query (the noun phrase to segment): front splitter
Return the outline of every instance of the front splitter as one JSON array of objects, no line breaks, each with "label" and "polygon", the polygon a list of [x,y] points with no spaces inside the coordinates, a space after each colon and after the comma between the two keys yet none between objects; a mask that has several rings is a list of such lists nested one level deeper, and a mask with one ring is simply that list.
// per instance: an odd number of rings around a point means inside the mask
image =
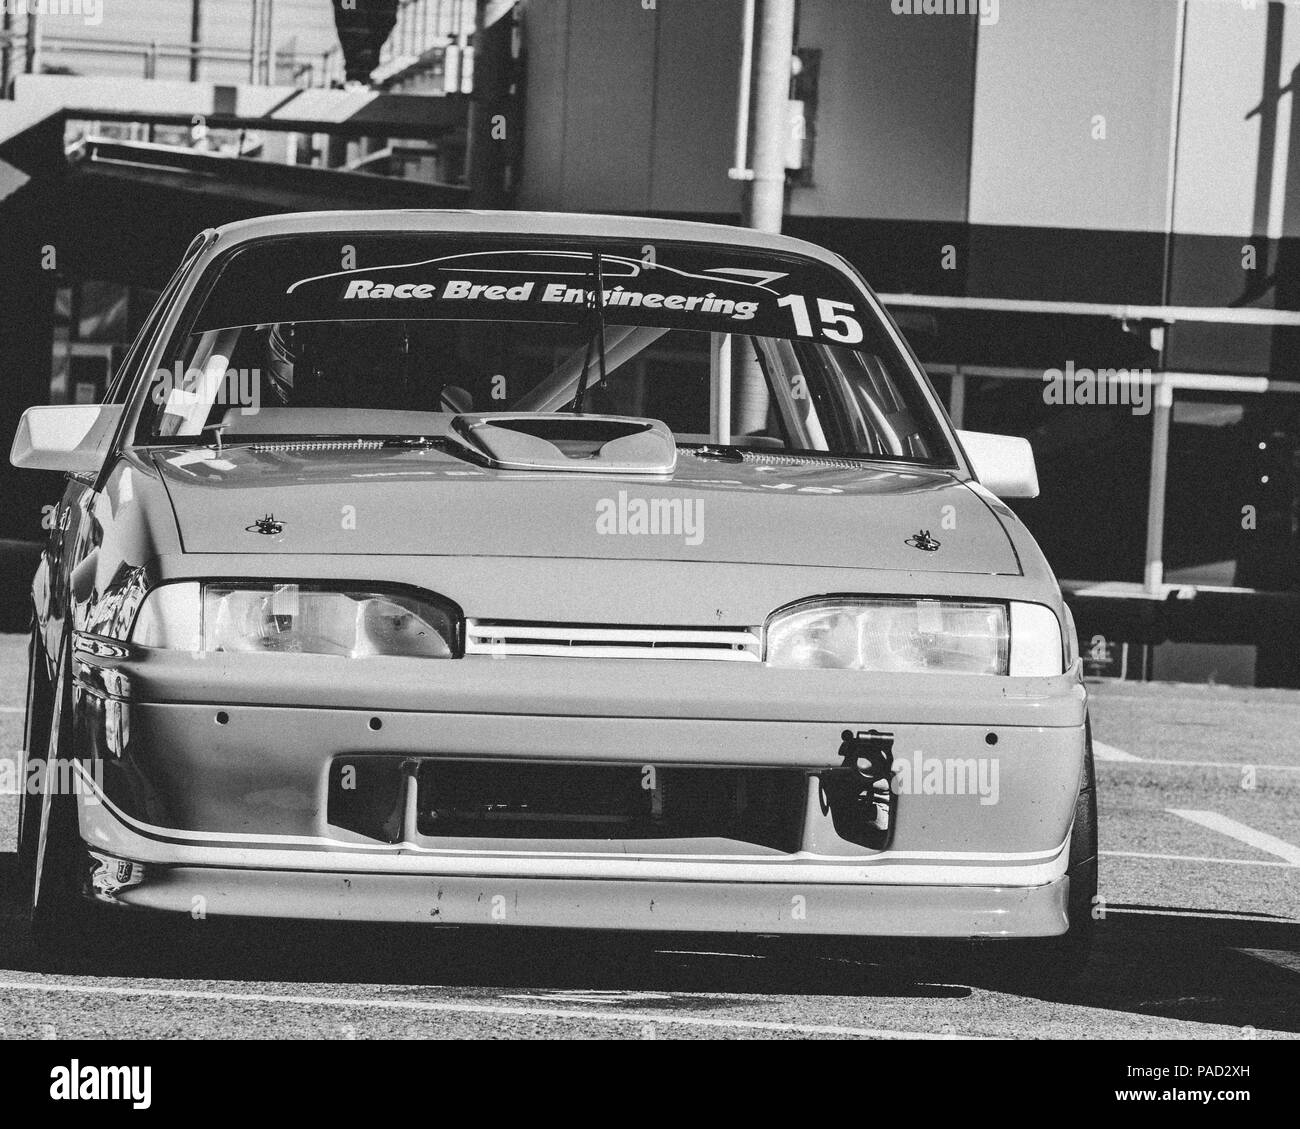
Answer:
[{"label": "front splitter", "polygon": [[511,926],[606,930],[964,938],[979,937],[1025,938],[1061,935],[1067,929],[1068,876],[1042,886],[1014,888],[786,883],[726,883],[691,881],[513,878],[258,870],[156,865],[146,867],[140,881],[106,899],[124,906],[192,915],[200,905],[205,915],[368,922]]}]

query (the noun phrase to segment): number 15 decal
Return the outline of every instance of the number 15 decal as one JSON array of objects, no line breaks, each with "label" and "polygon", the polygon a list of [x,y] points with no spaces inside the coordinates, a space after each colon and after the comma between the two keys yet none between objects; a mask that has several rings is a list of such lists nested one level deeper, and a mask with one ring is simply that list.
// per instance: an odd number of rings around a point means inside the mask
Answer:
[{"label": "number 15 decal", "polygon": [[[854,307],[850,303],[818,298],[817,304],[822,323],[822,334],[833,341],[848,345],[855,345],[864,341],[864,331],[859,321],[852,315]],[[816,336],[806,299],[800,295],[790,295],[779,300],[777,305],[791,310],[797,334],[806,337]]]}]

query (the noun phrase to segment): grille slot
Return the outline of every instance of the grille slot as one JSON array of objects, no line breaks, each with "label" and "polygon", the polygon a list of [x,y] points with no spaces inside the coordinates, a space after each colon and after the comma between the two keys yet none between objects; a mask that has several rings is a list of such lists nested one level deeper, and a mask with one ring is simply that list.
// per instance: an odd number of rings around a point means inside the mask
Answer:
[{"label": "grille slot", "polygon": [[440,840],[486,838],[529,841],[536,845],[675,840],[725,840],[789,853],[798,850],[806,799],[806,777],[795,771],[700,768],[658,768],[650,790],[643,769],[637,766],[494,763],[425,760],[419,768],[418,832],[422,837]]},{"label": "grille slot", "polygon": [[466,655],[677,659],[755,662],[760,660],[760,637],[756,630],[728,628],[651,627],[533,623],[469,619],[466,624]]},{"label": "grille slot", "polygon": [[673,765],[653,768],[632,764],[464,760],[385,755],[341,756],[330,767],[326,821],[333,829],[387,844],[411,843],[454,850],[524,850],[561,853],[614,850],[655,853],[748,853],[754,850],[791,854],[800,850],[808,793],[808,774],[797,770]]}]

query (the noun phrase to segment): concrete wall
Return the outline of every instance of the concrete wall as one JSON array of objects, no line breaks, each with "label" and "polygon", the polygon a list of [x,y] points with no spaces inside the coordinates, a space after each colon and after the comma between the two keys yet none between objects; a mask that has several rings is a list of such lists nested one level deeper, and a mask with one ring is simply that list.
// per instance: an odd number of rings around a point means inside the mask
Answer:
[{"label": "concrete wall", "polygon": [[[1173,106],[1177,5],[1171,0],[1002,0],[998,24],[980,29],[975,90],[970,221],[979,224],[1132,231],[1162,231],[1168,198],[1169,138]],[[1104,119],[1105,140],[1094,138],[1098,118]]]},{"label": "concrete wall", "polygon": [[740,186],[727,178],[734,141],[736,88],[740,57],[741,0],[658,0],[650,10],[638,0],[528,0],[524,9],[527,90],[520,206],[584,211],[732,213],[740,208]]},{"label": "concrete wall", "polygon": [[798,45],[822,51],[813,187],[796,189],[791,200],[791,214],[922,221],[965,221],[967,212],[976,21],[961,17],[896,16],[888,3],[859,0],[803,0]]},{"label": "concrete wall", "polygon": [[[1293,170],[1293,131],[1300,128],[1287,87],[1300,69],[1300,5],[1292,0],[1246,5],[1235,0],[1190,0],[1187,6],[1181,91],[1176,87],[1177,0],[1003,0],[998,25],[981,29],[976,84],[970,220],[974,223],[1139,231],[1165,231],[1170,181],[1170,130],[1176,92],[1179,96],[1174,231],[1194,236],[1300,236],[1300,174]],[[1092,137],[1094,115],[1106,118],[1106,140]]]},{"label": "concrete wall", "polygon": [[[1261,151],[1261,117],[1257,112],[1264,89],[1270,25],[1300,24],[1300,11],[1262,5],[1250,11],[1240,5],[1199,3],[1191,6],[1187,23],[1185,76],[1180,123],[1179,175],[1177,187],[1176,228],[1181,232],[1208,235],[1272,232],[1281,236],[1281,209],[1274,208],[1272,179],[1268,168],[1276,151],[1277,130],[1267,155]],[[1290,119],[1290,99],[1283,99],[1277,107],[1285,118]],[[1277,51],[1275,67],[1281,73],[1283,57]],[[1279,137],[1284,146],[1288,130],[1282,129]],[[1292,45],[1291,67],[1298,62]]]}]

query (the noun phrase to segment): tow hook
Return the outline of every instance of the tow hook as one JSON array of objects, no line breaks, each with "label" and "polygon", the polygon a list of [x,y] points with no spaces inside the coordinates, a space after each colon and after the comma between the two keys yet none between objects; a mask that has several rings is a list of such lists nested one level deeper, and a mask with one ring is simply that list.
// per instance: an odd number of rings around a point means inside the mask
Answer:
[{"label": "tow hook", "polygon": [[843,758],[843,765],[820,774],[820,801],[823,814],[829,812],[836,832],[842,839],[870,849],[885,850],[892,839],[895,821],[897,798],[892,788],[894,735],[874,730],[862,732],[844,731],[838,755]]}]

